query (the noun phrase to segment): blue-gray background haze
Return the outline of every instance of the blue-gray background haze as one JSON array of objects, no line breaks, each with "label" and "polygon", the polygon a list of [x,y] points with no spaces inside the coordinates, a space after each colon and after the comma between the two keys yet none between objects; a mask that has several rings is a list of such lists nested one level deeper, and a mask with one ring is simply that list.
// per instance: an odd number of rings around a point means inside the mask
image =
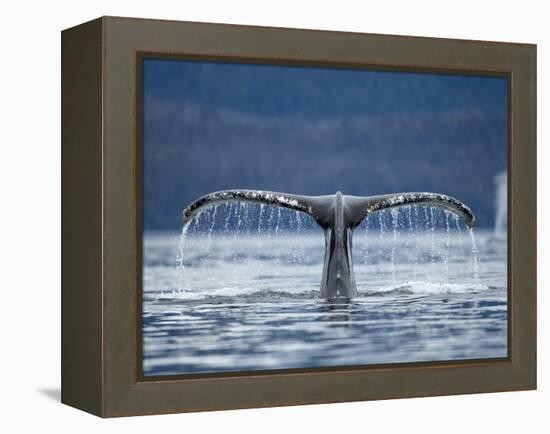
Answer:
[{"label": "blue-gray background haze", "polygon": [[493,177],[507,167],[507,80],[503,77],[495,77],[354,70],[146,59],[143,66],[144,128],[144,225],[145,230],[164,229],[179,230],[182,209],[199,196],[221,189],[240,188],[271,190],[310,195],[332,194],[338,189],[346,194],[365,195],[405,191],[433,191],[457,197],[475,210],[479,227],[493,226],[495,218]]}]

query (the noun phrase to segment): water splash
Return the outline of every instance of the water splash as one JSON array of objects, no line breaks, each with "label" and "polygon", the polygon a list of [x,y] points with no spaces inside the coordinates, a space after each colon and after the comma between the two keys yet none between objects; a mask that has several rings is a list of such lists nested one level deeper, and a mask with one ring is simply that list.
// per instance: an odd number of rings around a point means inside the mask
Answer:
[{"label": "water splash", "polygon": [[472,248],[471,248],[473,267],[474,278],[477,283],[479,280],[479,251],[477,245],[475,234],[473,228],[469,228],[468,230],[470,235]]},{"label": "water splash", "polygon": [[262,222],[263,214],[265,206],[264,203],[260,203],[260,208],[258,220],[258,223],[257,232],[259,238],[261,236]]},{"label": "water splash", "polygon": [[[281,224],[281,208],[277,206],[277,213],[276,224],[274,232],[276,237],[275,238],[276,242],[279,243],[281,242],[280,238],[276,236],[280,233],[279,232]],[[279,276],[281,273],[281,259],[280,255],[276,255],[275,272],[275,274]]]},{"label": "water splash", "polygon": [[224,222],[223,233],[223,239],[225,240],[229,231],[230,222],[233,209],[233,203],[227,203],[225,209],[226,213],[226,217]]},{"label": "water splash", "polygon": [[[408,213],[409,235],[412,243],[414,247],[414,251],[413,255],[414,257],[413,272],[413,280],[416,281],[417,279],[418,257],[418,246],[416,240],[416,228],[415,224],[418,217],[418,212],[417,207],[413,205],[408,207]],[[413,225],[413,209],[415,217],[414,221],[415,222]]]},{"label": "water splash", "polygon": [[368,266],[368,254],[369,230],[369,223],[368,218],[367,216],[365,223],[364,236],[363,257],[363,263]]},{"label": "water splash", "polygon": [[392,281],[395,282],[396,276],[395,252],[397,246],[398,238],[398,222],[399,208],[391,208],[391,214],[393,230],[393,234],[391,252],[391,271]]},{"label": "water splash", "polygon": [[464,244],[462,232],[462,228],[461,226],[459,217],[456,215],[454,215],[455,225],[457,229],[458,243],[460,251],[463,252],[464,250]]},{"label": "water splash", "polygon": [[272,233],[272,231],[271,230],[274,217],[275,211],[273,207],[270,207],[270,211],[267,224],[268,230],[268,239],[271,239]]},{"label": "water splash", "polygon": [[495,220],[494,235],[497,237],[505,237],[507,230],[507,172],[503,171],[495,176],[494,180],[495,184],[495,205],[496,209],[495,216]]},{"label": "water splash", "polygon": [[216,221],[216,217],[217,213],[218,205],[212,206],[212,210],[209,214],[209,218],[211,219],[211,223],[208,231],[207,242],[207,255],[210,256],[211,250],[212,238],[212,234]]},{"label": "water splash", "polygon": [[[289,229],[297,236],[299,236],[299,232],[297,224],[297,221],[293,218],[295,210],[294,212],[291,211],[288,222]],[[298,251],[293,245],[292,248],[292,252],[291,263],[296,264],[298,263]]]},{"label": "water splash", "polygon": [[246,229],[246,236],[250,238],[250,219],[249,221],[250,213],[250,207],[251,205],[243,201],[244,211],[243,215],[244,225]]},{"label": "water splash", "polygon": [[236,210],[237,225],[236,230],[234,233],[234,238],[237,238],[237,236],[240,232],[240,229],[243,222],[241,217],[242,215],[241,211],[243,202],[238,202],[236,208],[235,212]]},{"label": "water splash", "polygon": [[[228,272],[235,274],[235,282],[242,280],[236,267],[230,264],[252,264],[256,261],[269,263],[269,274],[286,275],[285,266],[292,264],[309,265],[311,254],[307,250],[307,244],[290,242],[287,233],[301,235],[306,227],[300,211],[288,211],[263,204],[249,204],[242,201],[214,205],[200,212],[182,228],[176,254],[178,272],[181,278],[184,268],[189,266],[210,267],[212,259],[216,259],[218,264],[228,266]],[[479,250],[472,232],[472,250],[467,249],[466,238],[462,239],[462,224],[456,214],[426,205],[410,205],[400,208],[390,208],[376,213],[365,220],[362,239],[357,245],[363,260],[361,265],[369,267],[368,273],[382,273],[386,280],[395,285],[402,281],[432,281],[443,284],[455,270],[456,261],[453,257],[457,249],[461,252],[461,260],[467,267],[471,257],[472,276],[479,281]],[[252,236],[256,240],[252,240],[253,252],[233,248],[231,243],[226,243],[228,237],[236,240],[237,246]],[[272,240],[274,248],[267,248],[262,239]],[[186,239],[194,249],[192,254],[186,245]],[[189,284],[180,280],[179,289]],[[463,246],[458,249],[456,235]],[[403,269],[401,265],[404,261],[409,263]]]},{"label": "water splash", "polygon": [[435,267],[435,221],[434,208],[430,206],[430,217],[428,222],[427,223],[430,233],[430,263],[432,267],[432,273],[433,275],[433,270]]},{"label": "water splash", "polygon": [[378,213],[378,219],[380,231],[380,239],[383,239],[385,230],[384,217],[386,211],[384,210],[383,210]]},{"label": "water splash", "polygon": [[448,260],[450,252],[450,229],[449,212],[445,210],[444,212],[445,218],[446,234],[445,243],[444,266],[444,273],[446,278],[448,278],[449,272],[449,267]]},{"label": "water splash", "polygon": [[192,220],[183,225],[181,231],[179,239],[178,248],[178,252],[176,258],[177,264],[178,286],[179,291],[181,292],[183,285],[184,276],[185,272],[185,248],[188,232],[192,225],[195,229],[198,225],[202,212],[201,210]]},{"label": "water splash", "polygon": [[459,218],[455,213],[454,218],[456,227],[459,234],[463,233],[462,232],[461,226],[460,224],[460,220]]},{"label": "water splash", "polygon": [[187,233],[189,229],[190,225],[191,222],[189,222],[184,225],[183,226],[181,231],[180,236],[178,247],[178,253],[177,258],[178,270],[183,271],[184,267],[185,269],[184,262],[184,258],[185,244]]},{"label": "water splash", "polygon": [[[301,234],[302,230],[302,216],[300,212],[298,211],[294,211],[296,222],[296,229],[298,236]],[[302,243],[300,243],[299,248],[298,256],[298,260],[299,262],[303,262],[304,258],[304,247]]]}]

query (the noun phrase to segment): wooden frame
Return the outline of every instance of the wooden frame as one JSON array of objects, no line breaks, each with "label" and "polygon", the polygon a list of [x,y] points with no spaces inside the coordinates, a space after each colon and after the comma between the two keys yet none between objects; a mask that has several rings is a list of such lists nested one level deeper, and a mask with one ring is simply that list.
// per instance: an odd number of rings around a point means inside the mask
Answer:
[{"label": "wooden frame", "polygon": [[[536,388],[536,46],[532,45],[211,24],[104,17],[64,31],[62,35],[62,402],[103,417],[288,405],[532,389]],[[509,357],[504,359],[259,372],[145,379],[140,374],[141,250],[140,183],[140,133],[136,115],[140,107],[137,64],[144,53],[173,57],[226,58],[237,61],[422,71],[501,75],[509,77],[509,258],[508,262],[509,338]]]}]

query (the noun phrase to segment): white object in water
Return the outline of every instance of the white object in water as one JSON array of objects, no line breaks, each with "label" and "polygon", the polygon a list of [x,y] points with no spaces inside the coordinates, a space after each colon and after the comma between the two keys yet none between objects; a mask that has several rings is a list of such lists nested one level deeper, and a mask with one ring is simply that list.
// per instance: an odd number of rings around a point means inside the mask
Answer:
[{"label": "white object in water", "polygon": [[495,220],[494,233],[496,237],[502,237],[506,235],[507,231],[507,173],[505,171],[496,175],[494,179],[495,185]]}]

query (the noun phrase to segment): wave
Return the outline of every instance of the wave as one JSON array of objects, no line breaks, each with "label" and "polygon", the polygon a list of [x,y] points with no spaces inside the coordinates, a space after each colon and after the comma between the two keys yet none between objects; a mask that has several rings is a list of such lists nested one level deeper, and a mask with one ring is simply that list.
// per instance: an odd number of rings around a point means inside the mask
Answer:
[{"label": "wave", "polygon": [[[240,287],[222,287],[206,291],[185,290],[151,293],[145,295],[145,302],[158,301],[197,301],[201,300],[214,302],[219,301],[261,301],[318,299],[318,289],[276,288],[259,289],[255,287]],[[409,295],[432,296],[445,295],[474,294],[486,291],[504,289],[500,287],[487,285],[479,283],[452,283],[444,282],[440,283],[421,281],[410,281],[398,284],[369,289],[358,289],[358,298],[365,297],[393,297]]]},{"label": "wave", "polygon": [[427,295],[443,295],[462,294],[477,293],[489,290],[499,289],[495,286],[490,286],[479,283],[457,283],[443,282],[439,283],[435,282],[419,281],[409,281],[398,284],[386,286],[370,290],[359,291],[359,296],[384,296],[404,294]]}]

